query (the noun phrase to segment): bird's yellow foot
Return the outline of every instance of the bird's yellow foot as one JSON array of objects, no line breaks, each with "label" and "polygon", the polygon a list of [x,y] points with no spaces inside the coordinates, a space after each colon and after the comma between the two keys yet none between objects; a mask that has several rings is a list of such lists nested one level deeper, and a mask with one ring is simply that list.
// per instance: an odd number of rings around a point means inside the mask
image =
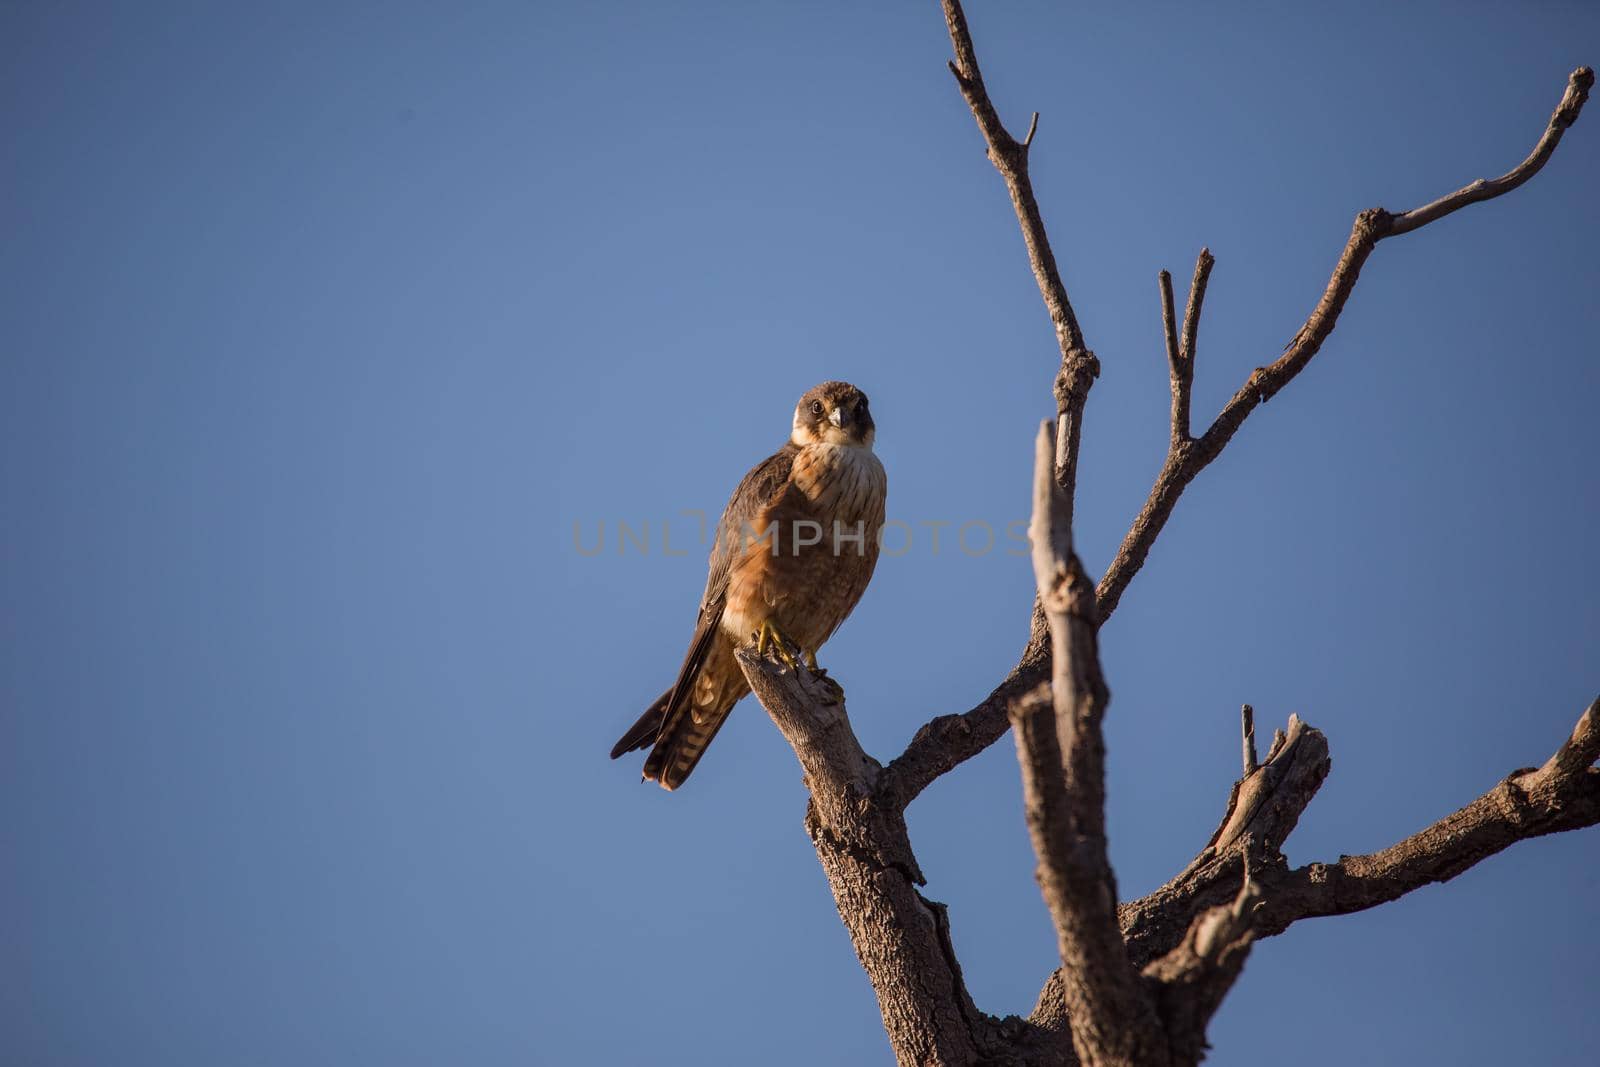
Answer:
[{"label": "bird's yellow foot", "polygon": [[808,650],[804,652],[804,659],[808,669],[814,673],[822,673],[817,661],[815,650]]},{"label": "bird's yellow foot", "polygon": [[758,656],[764,655],[770,646],[790,669],[797,669],[798,662],[788,648],[791,643],[773,624],[770,620],[765,620],[756,633],[756,652]]}]

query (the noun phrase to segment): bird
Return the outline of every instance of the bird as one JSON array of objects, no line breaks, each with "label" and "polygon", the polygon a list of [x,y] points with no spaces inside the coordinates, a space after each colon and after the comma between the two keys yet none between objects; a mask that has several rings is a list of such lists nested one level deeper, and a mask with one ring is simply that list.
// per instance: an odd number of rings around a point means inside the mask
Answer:
[{"label": "bird", "polygon": [[879,552],[887,495],[887,473],[874,451],[875,427],[866,393],[845,381],[826,381],[805,392],[795,407],[788,442],[744,474],[719,519],[709,561],[709,572],[689,648],[674,684],[654,702],[612,748],[611,759],[649,746],[641,777],[673,791],[686,781],[734,707],[751,690],[734,653],[751,644],[759,655],[771,648],[792,669],[798,666],[789,646],[797,647],[809,669],[818,670],[816,654],[855,608],[873,575]]}]

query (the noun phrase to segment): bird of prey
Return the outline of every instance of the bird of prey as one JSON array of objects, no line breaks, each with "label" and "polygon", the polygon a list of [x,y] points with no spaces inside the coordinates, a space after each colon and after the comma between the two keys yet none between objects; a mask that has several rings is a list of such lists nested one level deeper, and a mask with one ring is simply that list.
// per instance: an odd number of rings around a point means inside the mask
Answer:
[{"label": "bird of prey", "polygon": [[816,651],[830,638],[859,601],[874,571],[885,512],[886,473],[872,450],[876,431],[865,394],[849,383],[829,380],[809,390],[796,405],[789,442],[749,471],[736,488],[718,524],[696,627],[676,682],[654,702],[613,747],[611,758],[651,745],[642,776],[672,791],[687,779],[735,704],[751,691],[733,651],[752,642],[760,654],[772,646],[792,668],[795,664],[787,644],[801,649],[810,668],[816,669]]}]

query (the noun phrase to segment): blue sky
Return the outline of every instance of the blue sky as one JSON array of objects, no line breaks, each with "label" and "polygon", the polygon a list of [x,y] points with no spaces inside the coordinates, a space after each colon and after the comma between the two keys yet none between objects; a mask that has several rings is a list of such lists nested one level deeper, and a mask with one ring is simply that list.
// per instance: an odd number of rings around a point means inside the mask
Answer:
[{"label": "blue sky", "polygon": [[[868,750],[887,760],[929,716],[968,708],[1012,665],[1027,631],[1028,561],[933,547],[926,523],[1025,519],[1031,442],[1058,359],[1001,184],[944,66],[949,44],[932,4],[0,4],[0,628],[0,1060],[23,1065],[748,1063],[889,1062],[876,1010],[802,828],[798,766],[753,701],[741,706],[686,789],[665,795],[605,751],[678,667],[705,572],[689,508],[716,513],[742,471],[782,443],[797,395],[826,377],[854,380],[871,394],[894,515],[916,532],[824,654]],[[1264,730],[1296,711],[1329,734],[1335,769],[1287,850],[1295,863],[1385,847],[1551,752],[1598,687],[1593,442],[1600,116],[1587,115],[1532,185],[1379,248],[1325,351],[1193,486],[1102,639],[1110,687],[1110,834],[1123,894],[1147,892],[1185,864],[1213,829],[1238,764],[1237,707],[1250,701]],[[994,98],[1014,128],[1041,111],[1033,175],[1080,319],[1103,364],[1085,429],[1078,536],[1087,567],[1102,571],[1161,462],[1168,406],[1154,273],[1186,279],[1202,244],[1217,256],[1199,348],[1197,421],[1282,348],[1316,299],[1356,210],[1410,207],[1523,158],[1576,65],[1600,61],[1600,10],[1572,5],[1103,7],[974,1],[969,13]],[[1260,946],[1211,1030],[1219,1061],[1267,1064],[1292,1039],[1305,1065],[1344,1063],[1352,1046],[1413,1062],[1586,1064],[1600,1033],[1592,1006],[1600,836],[1536,840],[1376,913],[1307,923]],[[908,814],[931,896],[946,902],[973,996],[992,1013],[1028,1011],[1053,958],[1007,741],[936,784]],[[651,551],[616,551],[616,522],[651,523]],[[572,533],[610,524],[605,552],[581,556]]]}]

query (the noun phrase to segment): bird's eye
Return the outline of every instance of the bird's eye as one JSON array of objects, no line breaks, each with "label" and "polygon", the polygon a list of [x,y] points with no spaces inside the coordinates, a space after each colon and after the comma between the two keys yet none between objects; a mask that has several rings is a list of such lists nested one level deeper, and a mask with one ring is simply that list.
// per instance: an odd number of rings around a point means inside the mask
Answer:
[{"label": "bird's eye", "polygon": [[823,414],[824,406],[820,401],[814,401],[811,407],[811,413],[815,416],[820,416]]}]

